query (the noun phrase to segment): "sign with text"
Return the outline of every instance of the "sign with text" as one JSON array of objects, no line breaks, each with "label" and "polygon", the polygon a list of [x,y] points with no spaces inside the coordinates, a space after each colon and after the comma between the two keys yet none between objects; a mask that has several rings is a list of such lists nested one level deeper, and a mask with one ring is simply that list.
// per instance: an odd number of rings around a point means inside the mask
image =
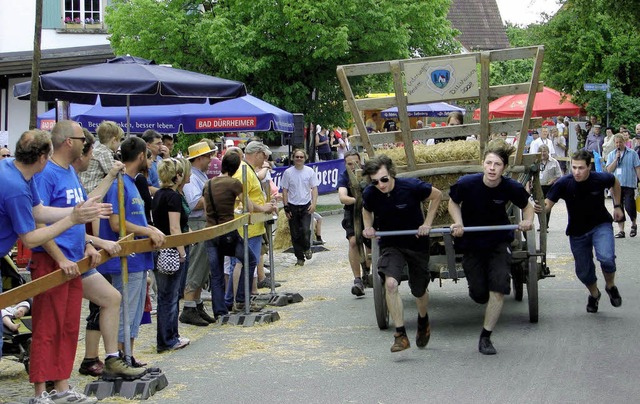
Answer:
[{"label": "sign with text", "polygon": [[[346,169],[344,159],[338,159],[330,161],[306,164],[307,166],[312,168],[315,172],[319,182],[318,191],[319,194],[325,194],[335,192],[337,191],[337,184],[340,173]],[[272,179],[277,187],[281,190],[281,181],[283,173],[288,167],[276,167],[272,173]]]},{"label": "sign with text", "polygon": [[609,86],[605,83],[584,83],[584,90],[587,91],[607,91]]},{"label": "sign with text", "polygon": [[235,117],[233,118],[198,118],[195,120],[196,124],[196,130],[219,129],[231,130],[246,129],[255,129],[257,126],[257,117]]},{"label": "sign with text", "polygon": [[405,63],[404,70],[407,89],[407,99],[409,104],[459,99],[479,96],[479,92],[476,60],[475,56],[411,63]]}]

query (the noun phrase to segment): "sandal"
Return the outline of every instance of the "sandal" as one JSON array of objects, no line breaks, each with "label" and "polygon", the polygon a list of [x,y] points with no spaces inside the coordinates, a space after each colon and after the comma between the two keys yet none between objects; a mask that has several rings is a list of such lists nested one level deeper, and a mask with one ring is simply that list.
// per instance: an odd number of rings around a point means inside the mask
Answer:
[{"label": "sandal", "polygon": [[619,231],[621,232],[616,233],[614,237],[617,238],[625,238],[625,232],[623,231]]},{"label": "sandal", "polygon": [[630,233],[630,237],[635,237],[637,234],[637,225],[632,225],[631,228]]}]

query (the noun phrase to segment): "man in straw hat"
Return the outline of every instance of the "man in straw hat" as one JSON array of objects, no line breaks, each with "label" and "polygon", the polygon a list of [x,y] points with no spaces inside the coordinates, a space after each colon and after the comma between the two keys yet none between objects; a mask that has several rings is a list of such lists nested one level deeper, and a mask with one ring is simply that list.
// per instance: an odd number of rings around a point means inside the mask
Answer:
[{"label": "man in straw hat", "polygon": [[[189,250],[189,263],[186,284],[184,292],[184,307],[179,319],[182,323],[205,327],[216,320],[206,312],[201,296],[202,288],[209,279],[209,273],[208,258],[205,243],[200,241]],[[191,211],[188,222],[190,229],[196,231],[206,227],[203,192],[204,186],[208,179],[207,173],[214,151],[205,140],[203,140],[188,147],[188,158],[192,164],[190,182],[183,187],[185,197]]]}]

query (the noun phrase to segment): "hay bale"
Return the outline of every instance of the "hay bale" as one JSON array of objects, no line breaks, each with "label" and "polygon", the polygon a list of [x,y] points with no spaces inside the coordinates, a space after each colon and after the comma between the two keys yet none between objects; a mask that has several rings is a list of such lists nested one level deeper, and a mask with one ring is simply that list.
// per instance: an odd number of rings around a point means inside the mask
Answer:
[{"label": "hay bale", "polygon": [[[479,142],[475,141],[464,141],[450,141],[427,146],[422,144],[414,145],[414,151],[416,164],[421,164],[469,160],[480,160],[480,153]],[[446,194],[451,186],[460,178],[460,175],[454,174],[444,174],[442,175],[436,175],[420,177],[420,179],[431,184],[436,188]],[[407,160],[404,148],[389,149],[380,150],[378,154],[384,154],[391,158],[397,166],[407,165]],[[438,206],[438,210],[434,221],[434,225],[441,225],[450,224],[452,221],[448,213],[448,202],[444,201]]]},{"label": "hay bale", "polygon": [[291,240],[291,236],[289,226],[289,222],[283,209],[279,209],[278,218],[276,225],[276,230],[275,235],[273,239],[273,246],[274,250],[283,251],[287,249],[292,246]]}]

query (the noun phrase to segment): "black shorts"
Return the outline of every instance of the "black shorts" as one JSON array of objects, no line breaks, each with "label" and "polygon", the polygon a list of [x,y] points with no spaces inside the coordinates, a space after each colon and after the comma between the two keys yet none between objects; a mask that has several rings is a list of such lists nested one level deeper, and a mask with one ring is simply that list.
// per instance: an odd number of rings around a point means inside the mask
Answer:
[{"label": "black shorts", "polygon": [[427,289],[430,280],[428,264],[429,262],[429,253],[425,252],[395,247],[386,247],[381,250],[377,265],[378,272],[385,277],[388,276],[394,278],[400,285],[404,271],[405,264],[408,268],[408,282],[413,296],[420,297],[424,295]]},{"label": "black shorts", "polygon": [[510,246],[508,242],[499,243],[493,250],[471,251],[464,252],[462,263],[464,271],[468,284],[470,297],[478,303],[483,304],[489,300],[489,292],[495,292],[507,295],[510,293],[511,265],[512,260]]},{"label": "black shorts", "polygon": [[[346,233],[346,238],[349,239],[352,237],[355,237],[354,223],[353,216],[353,211],[349,210],[344,210],[344,217],[342,221],[342,226]],[[362,237],[363,243],[366,247],[371,248],[371,240],[364,237]],[[365,228],[361,225],[361,231]]]}]

